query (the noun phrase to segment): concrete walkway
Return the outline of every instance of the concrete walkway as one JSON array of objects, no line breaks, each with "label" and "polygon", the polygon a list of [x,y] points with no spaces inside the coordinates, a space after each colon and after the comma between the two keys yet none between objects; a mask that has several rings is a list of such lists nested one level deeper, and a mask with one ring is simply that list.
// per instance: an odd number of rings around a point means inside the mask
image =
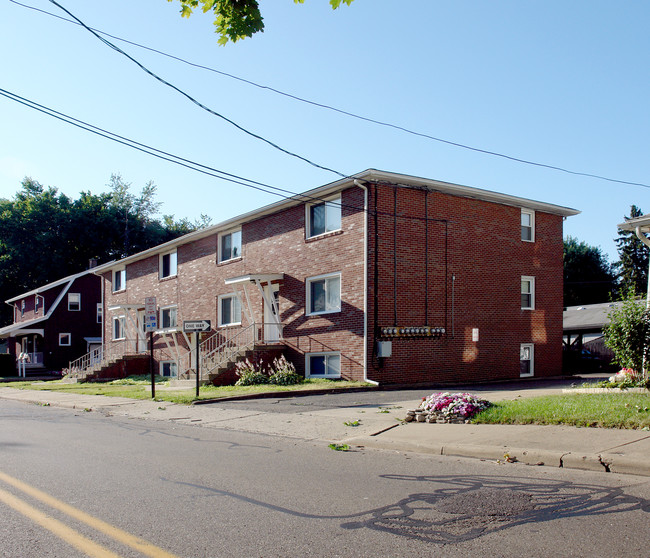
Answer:
[{"label": "concrete walkway", "polygon": [[[404,401],[388,407],[359,406],[292,413],[268,412],[230,407],[226,401],[205,405],[186,406],[166,402],[43,391],[21,390],[0,386],[0,398],[42,405],[60,407],[147,420],[168,421],[184,424],[286,437],[328,443],[345,443],[350,446],[483,459],[493,461],[515,461],[532,465],[559,467],[650,476],[650,432],[645,431],[527,425],[486,425],[402,423],[408,409],[417,407],[419,401]],[[567,381],[531,389],[528,385],[507,387],[475,386],[471,391],[491,401],[530,396],[562,393]]]}]

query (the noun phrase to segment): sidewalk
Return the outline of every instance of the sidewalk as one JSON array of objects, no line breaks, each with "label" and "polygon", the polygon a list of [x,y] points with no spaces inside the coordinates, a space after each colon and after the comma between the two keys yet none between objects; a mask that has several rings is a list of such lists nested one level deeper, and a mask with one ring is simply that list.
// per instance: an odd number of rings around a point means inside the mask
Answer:
[{"label": "sidewalk", "polygon": [[[187,406],[155,401],[42,391],[34,391],[0,387],[0,398],[49,406],[54,406],[146,420],[171,421],[176,423],[286,437],[314,441],[345,443],[349,446],[484,459],[492,461],[515,461],[526,464],[650,476],[650,432],[645,431],[527,425],[488,425],[401,423],[407,409],[416,407],[420,401],[406,401],[387,408],[369,406],[331,409],[293,413],[263,412],[230,408],[227,402]],[[519,389],[492,391],[489,387],[472,390],[491,400],[556,393],[561,393],[561,387],[550,387],[542,389]]]}]

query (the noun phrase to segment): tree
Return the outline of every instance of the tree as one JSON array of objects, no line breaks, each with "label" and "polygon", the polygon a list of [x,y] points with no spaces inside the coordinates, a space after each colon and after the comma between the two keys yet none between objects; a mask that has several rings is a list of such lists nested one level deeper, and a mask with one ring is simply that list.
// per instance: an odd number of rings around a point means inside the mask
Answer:
[{"label": "tree", "polygon": [[[180,13],[182,17],[188,17],[192,14],[194,9],[200,6],[204,13],[211,11],[216,15],[214,23],[217,32],[220,36],[218,43],[224,46],[229,40],[233,42],[253,35],[264,30],[264,24],[257,0],[179,0],[181,7]],[[336,9],[343,3],[349,6],[353,0],[329,0],[332,9]],[[297,4],[303,4],[305,0],[293,0]]]},{"label": "tree", "polygon": [[650,356],[650,312],[646,308],[643,300],[639,300],[631,288],[627,292],[621,305],[613,310],[608,316],[610,321],[603,329],[603,334],[606,346],[614,352],[614,362],[625,368],[644,373],[644,380],[648,379],[647,370],[643,370],[644,366]]},{"label": "tree", "polygon": [[[0,302],[34,288],[87,269],[90,258],[106,262],[130,255],[163,243],[208,225],[210,221],[205,215],[193,223],[184,218],[176,222],[171,215],[155,218],[161,204],[155,201],[156,185],[149,181],[137,196],[130,192],[131,184],[124,181],[119,174],[113,174],[109,186],[111,191],[96,195],[83,191],[78,200],[73,200],[51,187],[46,188],[32,178],[25,178],[21,184],[21,189],[12,200],[0,199]],[[6,305],[0,305],[0,325],[11,322],[11,308]]]},{"label": "tree", "polygon": [[615,289],[615,277],[611,267],[601,249],[587,244],[569,236],[564,240],[564,306],[582,305],[606,302],[612,299]]},{"label": "tree", "polygon": [[[648,270],[648,248],[639,240],[634,232],[619,230],[618,238],[615,241],[617,245],[620,260],[614,266],[620,284],[623,290],[631,288],[637,296],[645,296],[647,292]],[[629,217],[625,217],[626,220],[638,217],[643,214],[640,208],[632,204]]]}]

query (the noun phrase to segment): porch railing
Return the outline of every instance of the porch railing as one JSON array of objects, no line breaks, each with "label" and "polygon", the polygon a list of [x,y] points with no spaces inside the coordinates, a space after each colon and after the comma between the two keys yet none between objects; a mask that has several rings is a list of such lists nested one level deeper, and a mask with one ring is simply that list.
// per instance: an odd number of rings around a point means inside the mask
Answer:
[{"label": "porch railing", "polygon": [[253,323],[243,328],[226,328],[222,329],[202,343],[199,347],[201,374],[207,375],[225,364],[232,361],[245,352],[254,348],[257,343],[264,342],[279,342],[282,338],[283,324],[269,323]]},{"label": "porch railing", "polygon": [[99,347],[92,350],[81,357],[70,362],[68,368],[63,371],[70,377],[75,377],[82,374],[86,375],[91,374],[112,361],[116,361],[123,356],[133,354],[138,354],[137,347],[137,339],[126,338],[121,340],[109,342],[105,347]]}]

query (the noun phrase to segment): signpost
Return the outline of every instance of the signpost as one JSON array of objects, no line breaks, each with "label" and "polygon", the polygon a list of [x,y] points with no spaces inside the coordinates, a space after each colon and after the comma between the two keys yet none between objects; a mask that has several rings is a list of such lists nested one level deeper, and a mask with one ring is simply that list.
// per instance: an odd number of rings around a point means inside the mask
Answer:
[{"label": "signpost", "polygon": [[153,353],[154,349],[153,338],[153,333],[157,328],[157,322],[156,299],[155,297],[145,297],[145,332],[149,332],[150,362],[151,387],[152,399],[155,399],[155,385],[154,362],[154,357]]},{"label": "signpost", "polygon": [[200,374],[199,365],[200,361],[199,354],[199,337],[200,332],[209,331],[211,328],[211,320],[192,320],[183,322],[183,331],[186,333],[196,333],[196,339],[195,345],[196,349],[196,397],[199,398]]}]

